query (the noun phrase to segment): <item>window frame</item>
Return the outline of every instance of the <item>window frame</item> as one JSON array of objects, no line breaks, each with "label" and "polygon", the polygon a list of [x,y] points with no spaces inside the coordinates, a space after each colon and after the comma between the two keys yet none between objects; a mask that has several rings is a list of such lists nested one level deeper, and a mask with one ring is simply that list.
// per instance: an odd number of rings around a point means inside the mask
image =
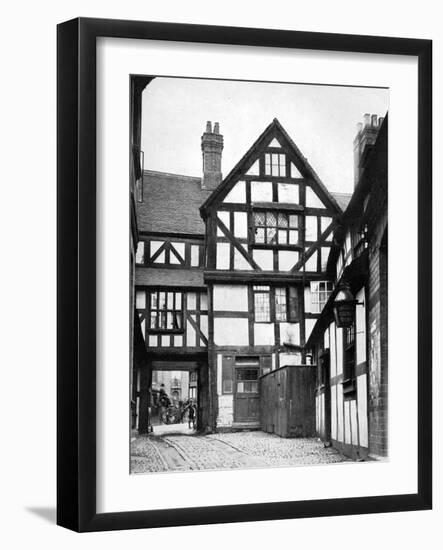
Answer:
[{"label": "window frame", "polygon": [[[264,164],[265,176],[276,177],[286,177],[287,173],[286,159],[287,155],[283,152],[269,151],[265,153]],[[277,157],[277,163],[273,162],[275,157]],[[274,167],[278,168],[274,174]],[[283,158],[283,163],[282,160],[282,156]]]},{"label": "window frame", "polygon": [[[286,211],[282,212],[277,209],[254,208],[252,215],[253,237],[254,245],[273,247],[300,247],[301,228],[300,221],[300,213],[293,211]],[[257,233],[258,229],[262,229],[264,232],[264,240],[262,241],[257,240]],[[275,229],[274,241],[268,241],[268,231],[273,229]],[[267,223],[268,219],[271,215],[275,217],[275,224],[271,225]],[[295,232],[297,236],[296,241],[291,243],[290,238],[291,232]],[[261,225],[257,223],[257,217],[260,215],[264,215],[264,221]],[[280,233],[284,232],[286,236],[285,242],[280,242]],[[290,225],[290,217],[295,217],[296,221],[296,225]],[[286,225],[279,225],[279,219],[284,218],[286,219]]]},{"label": "window frame", "polygon": [[[324,281],[311,281],[310,283],[311,313],[320,314],[323,310],[333,290],[333,285],[332,281],[322,280]],[[325,290],[322,290],[319,288],[315,291],[312,290],[314,284],[320,285],[322,284],[329,285],[330,289],[326,286]],[[326,299],[321,307],[322,302],[320,299],[321,292],[326,294]],[[314,301],[314,296],[318,296],[318,300]],[[319,307],[316,309],[313,307],[317,305]]]},{"label": "window frame", "polygon": [[[152,289],[147,289],[146,291],[149,295],[147,303],[147,328],[146,326],[147,333],[156,334],[183,334],[185,331],[184,298],[185,292],[171,289],[160,289],[156,290]],[[168,313],[176,314],[179,313],[181,320],[181,327],[171,329],[159,327],[161,317],[161,313],[166,313],[166,319]],[[153,310],[152,303],[152,296],[155,292],[157,296],[157,304],[160,304],[160,294],[162,293],[166,294],[166,305],[168,301],[167,295],[172,292],[173,296],[173,308],[159,309],[158,307]],[[157,327],[151,327],[152,313],[157,313]],[[181,296],[181,304],[180,309],[176,307],[177,294]]]},{"label": "window frame", "polygon": [[[297,287],[293,285],[252,285],[254,323],[262,324],[277,323],[275,324],[286,323],[296,323],[300,321],[299,317],[298,304],[294,305],[293,300],[299,300],[299,295]],[[257,320],[256,309],[256,302],[255,298],[256,294],[267,294],[269,302],[269,320]],[[277,316],[277,291],[284,291],[285,309],[285,314],[284,318],[278,319]],[[266,286],[269,290],[265,290]]]}]

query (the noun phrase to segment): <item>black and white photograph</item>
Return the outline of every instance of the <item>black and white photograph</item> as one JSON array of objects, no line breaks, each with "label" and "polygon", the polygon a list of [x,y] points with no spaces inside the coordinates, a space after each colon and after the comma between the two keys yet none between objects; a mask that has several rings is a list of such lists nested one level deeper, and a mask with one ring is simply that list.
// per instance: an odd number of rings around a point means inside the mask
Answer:
[{"label": "black and white photograph", "polygon": [[135,474],[326,465],[340,466],[389,460],[388,343],[388,88],[328,85],[324,83],[269,82],[131,75],[130,80],[130,313],[130,474]]}]

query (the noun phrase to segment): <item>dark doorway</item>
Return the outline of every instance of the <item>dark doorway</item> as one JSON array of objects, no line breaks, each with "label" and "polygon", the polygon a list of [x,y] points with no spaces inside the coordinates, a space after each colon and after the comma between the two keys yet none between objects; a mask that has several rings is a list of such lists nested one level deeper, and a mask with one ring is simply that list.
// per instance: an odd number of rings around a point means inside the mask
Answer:
[{"label": "dark doorway", "polygon": [[255,422],[259,422],[259,380],[260,370],[259,361],[251,358],[251,360],[241,358],[237,358],[235,368],[234,406],[234,422],[238,423]]}]

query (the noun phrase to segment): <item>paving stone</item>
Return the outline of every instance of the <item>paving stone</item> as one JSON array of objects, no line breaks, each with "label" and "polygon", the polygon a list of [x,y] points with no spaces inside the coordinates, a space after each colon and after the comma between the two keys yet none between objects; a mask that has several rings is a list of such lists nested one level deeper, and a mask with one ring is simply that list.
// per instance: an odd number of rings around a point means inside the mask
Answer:
[{"label": "paving stone", "polygon": [[141,436],[131,443],[131,473],[202,470],[290,466],[337,463],[350,460],[331,447],[325,448],[320,440],[313,438],[293,439],[281,438],[273,434],[269,434],[259,431],[213,434],[203,436],[166,433],[161,436]]}]

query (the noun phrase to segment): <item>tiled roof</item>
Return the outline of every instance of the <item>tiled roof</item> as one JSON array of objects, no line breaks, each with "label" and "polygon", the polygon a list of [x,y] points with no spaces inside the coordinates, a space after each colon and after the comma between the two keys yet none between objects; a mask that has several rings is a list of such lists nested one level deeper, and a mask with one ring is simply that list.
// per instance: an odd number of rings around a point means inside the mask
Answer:
[{"label": "tiled roof", "polygon": [[150,171],[144,171],[143,178],[143,202],[137,202],[137,218],[139,230],[144,231],[195,234],[205,234],[205,229],[204,223],[200,216],[199,208],[208,197],[212,191],[201,189],[201,178]]},{"label": "tiled roof", "polygon": [[337,192],[331,192],[332,196],[333,196],[340,207],[342,211],[345,211],[352,197],[352,194]]},{"label": "tiled roof", "polygon": [[135,285],[157,286],[161,285],[165,286],[190,287],[204,287],[205,285],[203,279],[203,270],[189,269],[148,268],[136,267]]}]

